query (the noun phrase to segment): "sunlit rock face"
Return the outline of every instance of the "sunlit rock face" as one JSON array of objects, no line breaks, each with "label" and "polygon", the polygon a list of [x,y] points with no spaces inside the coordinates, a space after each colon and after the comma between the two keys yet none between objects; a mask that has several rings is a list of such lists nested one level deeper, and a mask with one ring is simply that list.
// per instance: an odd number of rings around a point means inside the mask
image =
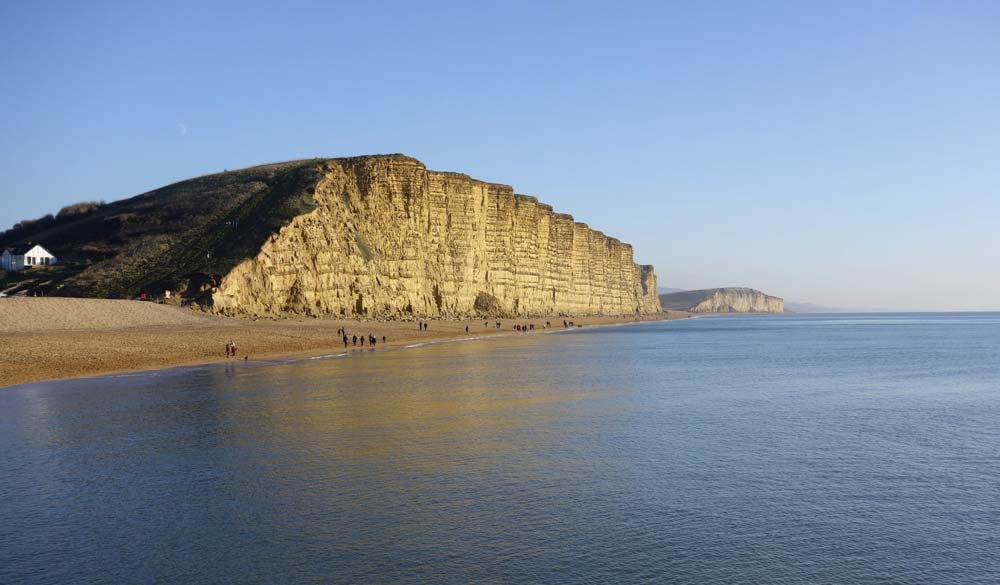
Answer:
[{"label": "sunlit rock face", "polygon": [[700,313],[784,313],[784,299],[768,295],[758,290],[742,287],[723,288],[696,290],[660,295],[661,306],[666,309],[674,309]]},{"label": "sunlit rock face", "polygon": [[515,194],[510,186],[481,182],[463,174],[429,171],[419,161],[398,154],[325,161],[315,191],[316,210],[296,217],[265,243],[256,256],[239,264],[221,280],[212,297],[215,311],[234,314],[290,313],[352,317],[393,318],[486,315],[630,314],[659,312],[660,307],[653,267],[634,264],[632,247],[561,214],[532,197]]}]

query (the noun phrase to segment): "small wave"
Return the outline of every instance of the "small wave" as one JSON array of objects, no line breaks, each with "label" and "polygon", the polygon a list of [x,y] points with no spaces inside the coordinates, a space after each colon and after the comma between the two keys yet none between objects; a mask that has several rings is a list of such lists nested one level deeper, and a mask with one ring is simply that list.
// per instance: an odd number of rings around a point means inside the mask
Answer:
[{"label": "small wave", "polygon": [[445,339],[423,342],[404,346],[404,348],[416,348],[426,346],[446,344],[458,342],[482,340],[488,337],[502,337],[499,335],[495,335],[493,336],[475,336],[449,339]]}]

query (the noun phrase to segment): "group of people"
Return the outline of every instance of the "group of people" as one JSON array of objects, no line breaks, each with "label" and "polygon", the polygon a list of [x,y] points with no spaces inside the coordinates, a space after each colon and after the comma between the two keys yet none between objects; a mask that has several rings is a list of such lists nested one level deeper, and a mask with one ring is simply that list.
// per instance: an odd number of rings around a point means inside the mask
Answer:
[{"label": "group of people", "polygon": [[[365,347],[366,337],[363,335],[359,336],[355,334],[349,338],[344,327],[337,331],[342,335],[342,340],[345,348],[348,347],[349,341],[353,346],[357,346],[359,342],[361,347]],[[374,348],[376,346],[378,339],[373,334],[369,333],[367,336],[367,340],[370,347]],[[381,339],[382,343],[385,343],[387,338],[383,335]]]},{"label": "group of people", "polygon": [[[514,328],[515,331],[525,332],[530,331],[534,331],[536,325],[532,323],[527,325],[515,325]],[[547,321],[541,326],[544,330],[552,327],[551,321]],[[564,320],[563,323],[564,327],[573,327],[573,323]]]},{"label": "group of people", "polygon": [[[371,332],[366,336],[353,335],[349,337],[346,331],[346,327],[340,327],[337,331],[341,338],[346,349],[349,343],[353,346],[359,346],[364,347],[366,340],[370,347],[374,348],[379,340]],[[235,358],[237,355],[237,346],[234,340],[230,340],[225,347],[227,358]],[[513,330],[524,333],[535,330],[535,324],[515,324]],[[573,321],[563,320],[563,328],[571,328],[575,326]],[[422,331],[427,331],[428,325],[426,322],[418,322],[418,329]],[[499,330],[502,325],[500,321],[494,321],[494,327]],[[542,328],[551,328],[551,322],[546,321]],[[387,339],[384,335],[381,338],[382,344],[386,343]],[[491,323],[488,321],[484,321],[484,327],[489,327]],[[466,324],[464,332],[469,333],[469,328]]]}]

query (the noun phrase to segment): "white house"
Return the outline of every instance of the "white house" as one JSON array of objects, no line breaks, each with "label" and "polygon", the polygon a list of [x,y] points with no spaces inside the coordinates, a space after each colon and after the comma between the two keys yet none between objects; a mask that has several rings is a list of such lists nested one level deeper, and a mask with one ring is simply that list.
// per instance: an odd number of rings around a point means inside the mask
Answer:
[{"label": "white house", "polygon": [[27,244],[10,247],[4,250],[0,256],[0,270],[9,271],[18,271],[30,267],[40,265],[51,265],[57,263],[57,258],[40,245],[32,244]]}]

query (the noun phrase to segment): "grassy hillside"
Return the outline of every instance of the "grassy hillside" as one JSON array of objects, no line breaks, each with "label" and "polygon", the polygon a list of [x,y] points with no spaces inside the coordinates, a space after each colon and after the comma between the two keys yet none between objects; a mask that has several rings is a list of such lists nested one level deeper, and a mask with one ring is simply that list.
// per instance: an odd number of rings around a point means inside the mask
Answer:
[{"label": "grassy hillside", "polygon": [[11,244],[40,243],[59,258],[60,264],[1,276],[0,290],[25,290],[32,294],[118,298],[131,298],[142,292],[159,295],[166,288],[182,292],[189,298],[197,298],[200,292],[214,284],[237,263],[256,254],[263,242],[293,217],[313,210],[313,191],[323,160],[316,159],[266,165],[195,178],[173,184],[135,197],[105,205],[88,205],[65,214],[22,223],[0,235],[0,250]]}]

